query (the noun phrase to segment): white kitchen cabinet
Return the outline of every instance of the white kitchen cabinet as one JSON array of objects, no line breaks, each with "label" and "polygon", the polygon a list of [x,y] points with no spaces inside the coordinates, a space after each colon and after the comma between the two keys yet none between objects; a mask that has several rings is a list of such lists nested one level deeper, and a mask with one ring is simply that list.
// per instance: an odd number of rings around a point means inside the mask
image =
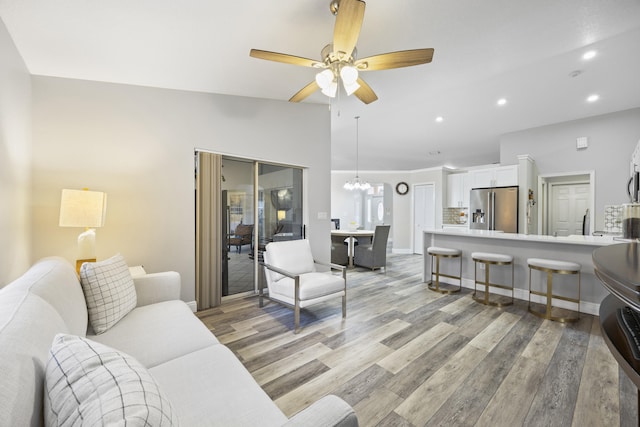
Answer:
[{"label": "white kitchen cabinet", "polygon": [[512,165],[506,166],[499,167],[495,169],[495,187],[515,186],[518,185],[518,165]]},{"label": "white kitchen cabinet", "polygon": [[469,172],[471,179],[471,188],[482,188],[497,187],[514,186],[518,185],[518,165],[510,165],[484,169],[477,169]]},{"label": "white kitchen cabinet", "polygon": [[451,208],[465,207],[469,207],[469,192],[470,188],[469,181],[469,173],[460,173],[458,174],[450,174],[447,178],[447,206]]}]

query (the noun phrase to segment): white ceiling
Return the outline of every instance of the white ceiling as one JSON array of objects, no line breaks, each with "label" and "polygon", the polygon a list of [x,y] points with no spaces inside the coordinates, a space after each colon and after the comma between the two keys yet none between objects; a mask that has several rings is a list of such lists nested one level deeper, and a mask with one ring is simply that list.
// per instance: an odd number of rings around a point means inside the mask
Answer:
[{"label": "white ceiling", "polygon": [[[441,165],[470,166],[499,161],[498,140],[504,133],[632,108],[640,106],[640,0],[491,0],[368,0],[358,46],[359,57],[400,50],[431,47],[436,48],[432,64],[361,74],[379,96],[379,101],[364,106],[354,96],[332,100],[332,168],[336,170],[355,169],[355,116],[359,114],[360,170],[409,170]],[[32,74],[286,100],[314,78],[314,69],[249,58],[249,49],[255,48],[320,59],[320,49],[331,41],[335,18],[329,11],[329,0],[233,1],[197,0],[0,0],[0,15]],[[304,102],[330,103],[318,92]],[[592,48],[599,54],[588,62],[581,55]],[[601,100],[587,104],[586,97],[596,92]],[[504,96],[509,102],[500,108],[495,102]],[[583,71],[577,78],[568,76],[575,70]],[[436,116],[444,116],[443,123],[435,123]]]}]

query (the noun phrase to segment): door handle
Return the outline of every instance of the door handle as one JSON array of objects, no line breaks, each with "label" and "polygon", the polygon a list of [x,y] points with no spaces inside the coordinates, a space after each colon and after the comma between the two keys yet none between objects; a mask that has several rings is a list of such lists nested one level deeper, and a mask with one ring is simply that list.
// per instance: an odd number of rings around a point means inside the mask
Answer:
[{"label": "door handle", "polygon": [[494,192],[492,192],[492,230],[495,230],[496,228],[495,222],[496,220],[496,193]]}]

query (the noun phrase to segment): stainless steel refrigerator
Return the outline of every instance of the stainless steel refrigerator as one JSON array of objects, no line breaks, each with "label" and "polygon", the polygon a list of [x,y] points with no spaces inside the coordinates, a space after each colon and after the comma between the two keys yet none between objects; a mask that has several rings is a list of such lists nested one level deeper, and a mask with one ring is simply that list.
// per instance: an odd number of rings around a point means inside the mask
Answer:
[{"label": "stainless steel refrigerator", "polygon": [[518,233],[518,186],[512,187],[482,188],[472,189],[470,193],[470,229],[489,230],[495,230],[512,233]]}]

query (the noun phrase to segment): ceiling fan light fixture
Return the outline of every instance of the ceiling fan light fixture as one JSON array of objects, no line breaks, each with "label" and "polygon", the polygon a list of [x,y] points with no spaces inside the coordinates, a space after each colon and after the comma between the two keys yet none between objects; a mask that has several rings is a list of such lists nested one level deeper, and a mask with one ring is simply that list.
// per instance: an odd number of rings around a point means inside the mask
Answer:
[{"label": "ceiling fan light fixture", "polygon": [[315,78],[316,82],[320,88],[324,90],[324,89],[328,88],[335,79],[335,77],[331,69],[326,69],[316,74]]},{"label": "ceiling fan light fixture", "polygon": [[343,80],[343,85],[346,92],[348,96],[352,94],[360,88],[360,86],[357,82],[357,81],[351,84],[347,84],[347,82]]},{"label": "ceiling fan light fixture", "polygon": [[357,82],[358,76],[358,72],[357,68],[349,65],[341,66],[340,72],[340,76],[345,86],[350,85]]},{"label": "ceiling fan light fixture", "polygon": [[321,92],[325,95],[329,97],[333,98],[336,96],[337,88],[337,84],[335,81],[331,81],[327,87],[323,88]]}]

